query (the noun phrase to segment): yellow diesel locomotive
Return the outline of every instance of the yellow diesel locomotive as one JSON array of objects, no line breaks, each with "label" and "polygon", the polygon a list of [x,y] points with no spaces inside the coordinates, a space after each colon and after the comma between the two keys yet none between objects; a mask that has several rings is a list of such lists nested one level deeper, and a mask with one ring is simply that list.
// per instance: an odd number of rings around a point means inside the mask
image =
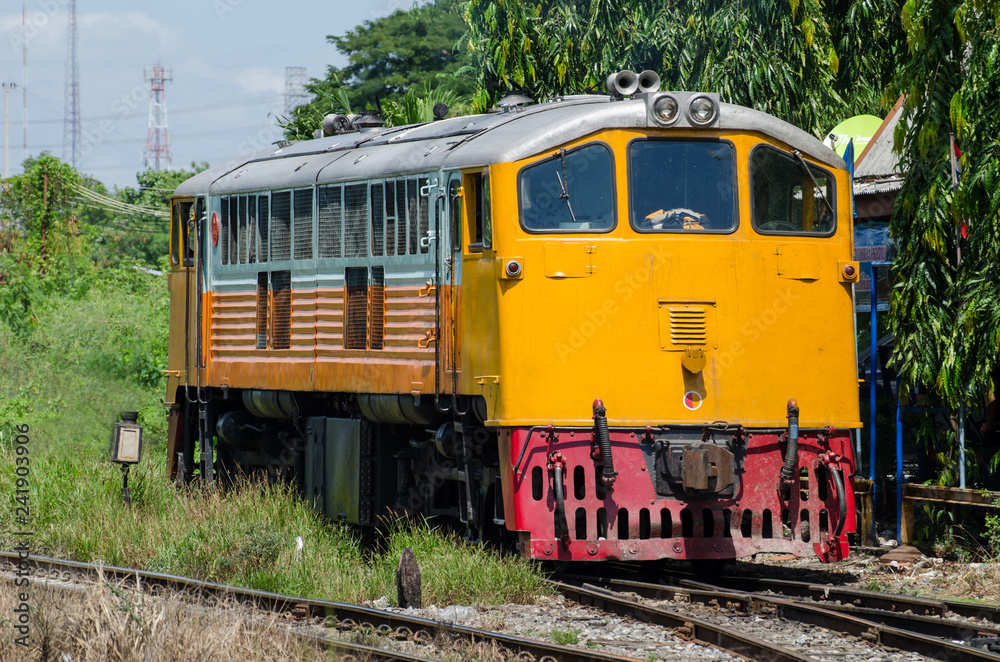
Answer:
[{"label": "yellow diesel locomotive", "polygon": [[385,129],[372,116],[325,118],[325,135],[232,160],[184,182],[172,200],[168,389],[170,469],[179,480],[212,483],[246,472],[294,482],[313,505],[333,519],[376,527],[391,514],[437,516],[462,524],[471,539],[510,536],[525,556],[546,560],[731,559],[765,551],[843,559],[854,523],[851,430],[860,426],[854,355],[851,183],[844,162],[812,136],[765,113],[720,102],[717,94],[661,91],[655,74],[623,72],[609,77],[609,95],[568,96],[537,104],[515,97],[488,114]]}]

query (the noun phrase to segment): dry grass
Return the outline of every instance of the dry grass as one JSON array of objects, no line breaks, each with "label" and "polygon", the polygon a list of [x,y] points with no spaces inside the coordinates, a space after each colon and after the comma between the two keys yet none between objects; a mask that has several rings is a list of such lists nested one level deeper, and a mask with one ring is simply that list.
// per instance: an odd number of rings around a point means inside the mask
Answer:
[{"label": "dry grass", "polygon": [[[164,460],[152,453],[130,474],[132,508],[121,504],[121,473],[102,458],[70,455],[50,451],[40,444],[32,449],[31,482],[33,553],[88,562],[143,569],[292,595],[357,603],[385,596],[395,603],[395,571],[402,548],[413,547],[421,566],[425,604],[471,604],[530,603],[546,592],[536,568],[524,559],[499,554],[421,525],[395,527],[383,550],[363,544],[356,529],[346,528],[319,517],[288,489],[246,482],[229,491],[179,490],[167,480]],[[0,448],[0,521],[14,522],[15,464],[12,450]],[[0,548],[11,549],[16,542],[8,529],[0,529]],[[303,552],[296,552],[296,536],[304,540]]]},{"label": "dry grass", "polygon": [[[279,626],[278,618],[254,613],[245,608],[209,609],[186,603],[178,597],[152,597],[108,584],[69,589],[33,584],[30,588],[31,599],[30,646],[16,645],[9,623],[4,623],[5,636],[0,639],[0,659],[7,661],[148,662],[175,660],[224,661],[317,660],[326,659],[326,653],[315,644],[304,641]],[[0,613],[10,615],[16,604],[16,591],[8,579],[0,590]]]}]

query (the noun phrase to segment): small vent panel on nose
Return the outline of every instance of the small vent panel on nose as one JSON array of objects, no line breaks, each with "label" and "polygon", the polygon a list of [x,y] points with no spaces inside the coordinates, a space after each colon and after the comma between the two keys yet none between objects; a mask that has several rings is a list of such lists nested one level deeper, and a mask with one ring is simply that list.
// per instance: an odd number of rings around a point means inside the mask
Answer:
[{"label": "small vent panel on nose", "polygon": [[689,306],[685,307],[670,306],[670,333],[672,345],[691,346],[704,346],[707,341],[707,327],[706,312],[704,306]]},{"label": "small vent panel on nose", "polygon": [[715,301],[658,300],[660,343],[663,351],[683,351],[687,348],[715,349],[716,344],[714,322],[716,306]]}]

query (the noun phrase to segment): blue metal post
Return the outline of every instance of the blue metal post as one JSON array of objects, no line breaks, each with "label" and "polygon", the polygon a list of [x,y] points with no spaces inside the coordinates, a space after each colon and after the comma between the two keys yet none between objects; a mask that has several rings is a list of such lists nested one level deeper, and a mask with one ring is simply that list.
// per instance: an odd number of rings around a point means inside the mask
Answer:
[{"label": "blue metal post", "polygon": [[897,527],[897,541],[901,541],[902,488],[903,478],[903,459],[902,436],[901,407],[901,400],[899,397],[899,383],[897,379],[897,386],[896,429],[896,483]]},{"label": "blue metal post", "polygon": [[877,348],[878,339],[877,330],[877,306],[876,271],[875,266],[872,262],[868,263],[870,282],[870,297],[871,305],[870,318],[871,322],[870,359],[870,371],[869,375],[870,393],[870,415],[869,426],[870,448],[869,472],[871,481],[872,515],[872,539],[877,546],[878,542],[876,521],[874,514],[876,499],[876,371],[878,357]]}]

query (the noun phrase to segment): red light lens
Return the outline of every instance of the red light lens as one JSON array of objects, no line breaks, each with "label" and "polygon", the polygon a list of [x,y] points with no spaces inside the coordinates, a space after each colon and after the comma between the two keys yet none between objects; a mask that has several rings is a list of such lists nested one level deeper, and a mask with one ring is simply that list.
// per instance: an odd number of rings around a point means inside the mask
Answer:
[{"label": "red light lens", "polygon": [[856,268],[852,265],[846,265],[843,269],[843,273],[846,279],[854,279],[857,274]]}]

